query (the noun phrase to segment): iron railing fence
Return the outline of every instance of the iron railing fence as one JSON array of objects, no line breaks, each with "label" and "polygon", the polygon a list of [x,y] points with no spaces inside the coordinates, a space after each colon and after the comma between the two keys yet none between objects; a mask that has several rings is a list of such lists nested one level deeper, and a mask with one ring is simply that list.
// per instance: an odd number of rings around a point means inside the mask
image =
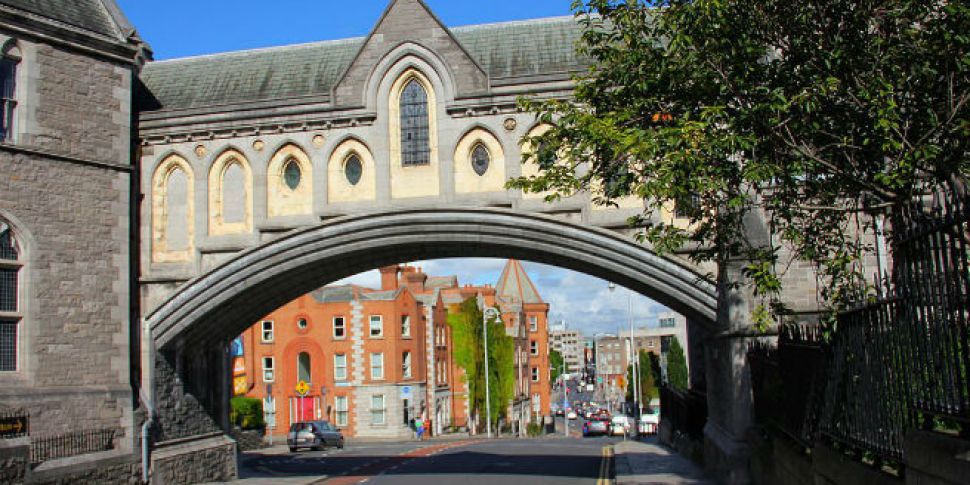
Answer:
[{"label": "iron railing fence", "polygon": [[752,379],[755,419],[761,424],[771,426],[806,448],[810,448],[817,437],[819,412],[822,399],[821,395],[825,388],[825,361],[821,325],[791,325],[781,325],[777,347],[761,342],[749,346],[748,359]]},{"label": "iron railing fence", "polygon": [[893,220],[894,232],[893,243],[894,271],[889,301],[895,298],[902,303],[893,307],[895,320],[900,333],[895,340],[901,344],[897,351],[900,359],[907,363],[910,371],[900,376],[911,405],[925,422],[935,416],[963,422],[965,433],[970,425],[970,316],[970,206],[965,181],[960,180],[950,186],[914,203]]},{"label": "iron railing fence", "polygon": [[670,425],[673,429],[686,434],[694,440],[704,440],[704,427],[707,421],[707,396],[702,392],[693,389],[682,393],[666,385],[660,387],[661,411],[661,422]]},{"label": "iron railing fence", "polygon": [[54,459],[71,457],[85,454],[113,450],[116,431],[111,429],[102,429],[100,430],[89,430],[69,433],[55,436],[35,437],[31,439],[30,449],[31,463],[35,465]]}]

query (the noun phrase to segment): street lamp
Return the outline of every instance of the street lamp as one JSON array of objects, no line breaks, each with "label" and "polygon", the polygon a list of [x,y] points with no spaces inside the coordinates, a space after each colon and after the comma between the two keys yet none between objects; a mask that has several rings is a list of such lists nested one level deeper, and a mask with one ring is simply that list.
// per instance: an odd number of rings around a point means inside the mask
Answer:
[{"label": "street lamp", "polygon": [[487,438],[492,438],[490,416],[490,399],[489,376],[488,338],[488,323],[490,318],[497,318],[499,314],[498,310],[492,307],[485,307],[483,301],[483,318],[484,348],[485,373],[486,409]]},{"label": "street lamp", "polygon": [[[632,315],[632,291],[628,290],[628,324],[630,333],[629,344],[631,362],[633,373],[633,405],[634,409],[633,413],[637,419],[641,413],[639,403],[639,376],[640,372],[639,365],[639,354],[636,350],[634,335],[634,331]],[[610,293],[614,291],[616,287],[615,283],[609,282],[609,287]]]}]

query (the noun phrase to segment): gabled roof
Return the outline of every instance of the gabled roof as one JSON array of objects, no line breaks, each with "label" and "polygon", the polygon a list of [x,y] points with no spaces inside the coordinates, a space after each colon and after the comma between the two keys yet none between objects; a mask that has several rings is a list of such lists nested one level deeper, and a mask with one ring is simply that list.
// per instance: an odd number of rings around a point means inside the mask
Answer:
[{"label": "gabled roof", "polygon": [[503,270],[496,286],[496,294],[503,302],[528,304],[535,303],[544,303],[535,286],[519,261],[514,259],[510,259]]},{"label": "gabled roof", "polygon": [[125,35],[113,16],[121,12],[110,12],[102,0],[0,0],[1,4],[48,18],[52,20],[103,35],[122,39]]},{"label": "gabled roof", "polygon": [[[142,81],[158,103],[158,109],[168,110],[189,109],[306,97],[329,99],[333,87],[352,62],[364,43],[364,37],[227,53],[147,63],[142,72]],[[450,29],[455,38],[482,67],[491,78],[529,78],[535,76],[575,73],[584,69],[589,62],[576,54],[574,47],[582,32],[580,24],[572,17],[550,18],[459,27]],[[29,0],[0,0],[25,2]]]}]

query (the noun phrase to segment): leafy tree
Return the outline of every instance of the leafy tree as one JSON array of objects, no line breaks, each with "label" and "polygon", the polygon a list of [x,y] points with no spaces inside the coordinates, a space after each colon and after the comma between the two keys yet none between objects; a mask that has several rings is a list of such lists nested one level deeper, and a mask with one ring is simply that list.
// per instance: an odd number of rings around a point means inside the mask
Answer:
[{"label": "leafy tree", "polygon": [[553,350],[549,352],[549,359],[551,374],[551,382],[556,382],[562,373],[563,366],[564,360],[562,355],[559,351]]},{"label": "leafy tree", "polygon": [[[483,314],[476,301],[473,297],[450,310],[448,316],[448,323],[452,331],[453,354],[456,364],[464,370],[464,380],[468,386],[470,410],[473,415],[481,415],[485,407],[485,380],[483,336]],[[514,341],[506,334],[504,325],[500,319],[491,319],[489,323],[488,333],[489,367],[489,381],[491,421],[496,422],[507,413],[507,405],[513,399],[515,374],[514,367]]]},{"label": "leafy tree", "polygon": [[676,337],[672,337],[669,349],[667,353],[667,372],[668,382],[671,387],[677,390],[682,391],[687,390],[689,383],[689,376],[685,354],[683,348]]},{"label": "leafy tree", "polygon": [[[753,316],[762,327],[788,311],[780,302],[782,275],[792,258],[812,262],[825,282],[821,296],[834,314],[865,284],[862,256],[871,249],[875,219],[896,214],[911,200],[945,186],[959,187],[970,171],[970,119],[970,5],[967,1],[888,0],[869,2],[837,0],[576,0],[572,6],[585,31],[577,49],[591,61],[589,72],[578,78],[572,100],[522,100],[521,105],[553,129],[528,141],[533,153],[523,153],[523,162],[539,164],[539,175],[510,180],[509,186],[555,199],[588,190],[599,204],[612,205],[625,196],[644,200],[645,212],[631,221],[641,229],[640,237],[664,254],[689,244],[702,249],[691,255],[698,262],[713,262],[722,272],[728,261],[744,261],[744,273],[760,301]],[[751,222],[762,221],[768,237],[751,237]],[[684,219],[675,221],[669,216],[672,210]]]},{"label": "leafy tree", "polygon": [[[652,359],[656,357],[647,351],[639,350],[639,389],[640,393],[638,401],[645,406],[654,398],[659,396],[659,391],[657,387],[654,373],[652,369]],[[634,377],[633,366],[629,365],[627,371],[627,381],[626,400],[632,402],[634,393]]]}]

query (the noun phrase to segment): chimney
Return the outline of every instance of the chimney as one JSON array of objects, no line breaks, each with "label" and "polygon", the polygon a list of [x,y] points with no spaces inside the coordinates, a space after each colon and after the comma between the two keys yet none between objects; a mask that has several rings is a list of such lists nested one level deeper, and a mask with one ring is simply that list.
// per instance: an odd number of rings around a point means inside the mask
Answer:
[{"label": "chimney", "polygon": [[400,266],[396,265],[386,266],[379,269],[381,276],[381,288],[383,291],[396,290],[399,288],[398,275],[401,270]]},{"label": "chimney", "polygon": [[416,294],[425,293],[425,284],[428,276],[419,269],[421,268],[415,269],[411,266],[410,271],[406,271],[402,276],[405,284],[412,293]]}]

